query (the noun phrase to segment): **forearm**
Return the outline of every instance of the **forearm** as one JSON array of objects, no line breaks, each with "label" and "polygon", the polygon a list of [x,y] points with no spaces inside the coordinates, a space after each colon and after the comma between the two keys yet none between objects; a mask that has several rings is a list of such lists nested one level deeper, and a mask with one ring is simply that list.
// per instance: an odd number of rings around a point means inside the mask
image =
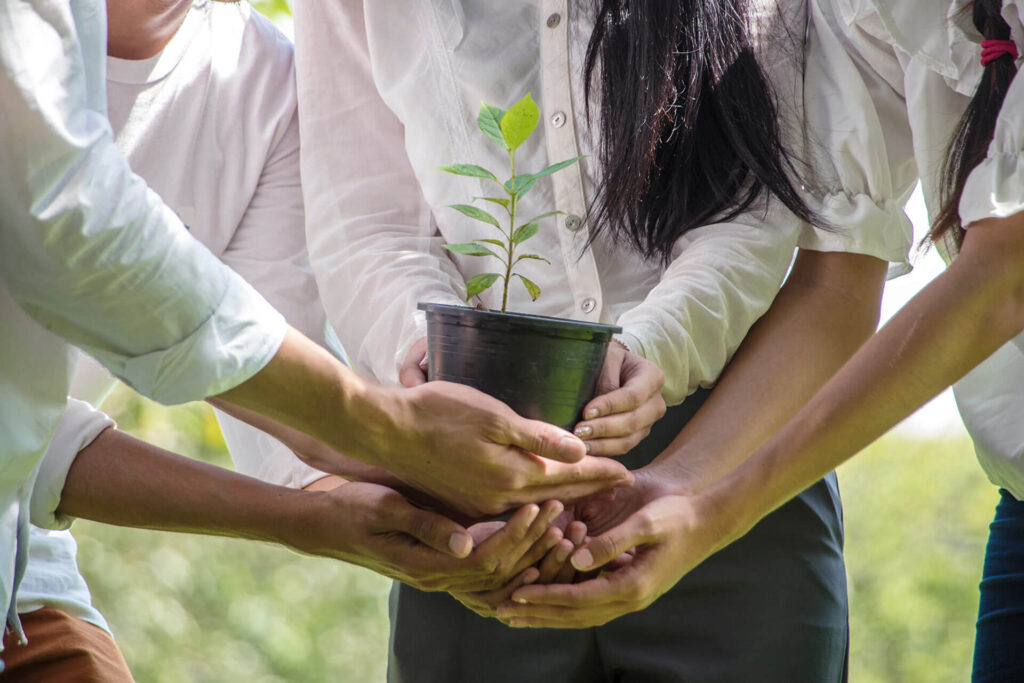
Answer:
[{"label": "forearm", "polygon": [[57,513],[122,526],[246,538],[293,545],[295,515],[303,493],[269,484],[211,465],[182,457],[141,441],[111,428],[104,432],[78,454],[69,471]]},{"label": "forearm", "polygon": [[760,445],[781,428],[876,329],[886,264],[872,257],[845,253],[830,253],[801,250],[787,281],[767,313],[755,324],[706,402],[668,449],[648,467],[661,480],[677,490],[693,492],[705,487],[746,460]]},{"label": "forearm", "polygon": [[278,353],[264,369],[247,381],[209,400],[217,407],[270,433],[310,460],[310,464],[324,470],[342,474],[336,451],[359,461],[376,465],[389,429],[394,424],[390,419],[398,408],[397,401],[392,404],[393,393],[364,380],[343,365],[327,351],[290,328]]},{"label": "forearm", "polygon": [[[1018,264],[1022,250],[1010,240],[989,240],[987,247],[970,244],[978,229],[977,225],[970,230],[961,254],[947,271],[923,290],[848,362],[785,427],[741,467],[708,490],[707,503],[735,522],[738,534],[876,439],[956,380],[1024,329],[1024,297]],[[1001,220],[1020,222],[1019,217]]]}]

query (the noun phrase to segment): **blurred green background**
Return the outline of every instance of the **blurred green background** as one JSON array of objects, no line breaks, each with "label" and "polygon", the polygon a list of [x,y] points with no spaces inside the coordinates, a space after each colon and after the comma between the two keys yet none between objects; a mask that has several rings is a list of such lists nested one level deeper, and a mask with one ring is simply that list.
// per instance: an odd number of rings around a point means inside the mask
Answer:
[{"label": "blurred green background", "polygon": [[[80,563],[93,591],[95,602],[109,621],[139,682],[224,681],[384,681],[386,654],[388,581],[370,572],[336,562],[305,557],[265,544],[114,528],[81,521],[74,526],[80,545]],[[846,512],[852,622],[852,680],[858,683],[960,683],[969,679],[974,617],[986,529],[996,498],[996,490],[984,479],[967,439],[916,442],[889,435],[839,471]],[[121,389],[104,404],[124,430],[175,451],[230,467],[215,418],[204,403],[166,409]]]},{"label": "blurred green background", "polygon": [[[386,603],[390,582],[370,572],[332,561],[303,557],[280,548],[248,542],[112,528],[81,521],[74,526],[80,546],[79,561],[93,591],[95,602],[107,617],[139,682],[314,681],[376,682],[384,680],[387,632]],[[889,435],[839,471],[846,513],[852,632],[851,680],[857,683],[959,683],[969,679],[974,620],[986,529],[997,495],[976,464],[970,442],[964,437],[923,442]],[[231,466],[214,416],[203,403],[166,410],[121,388],[104,405],[126,431],[171,450],[225,466]],[[287,0],[253,3],[287,30],[289,17]]]}]

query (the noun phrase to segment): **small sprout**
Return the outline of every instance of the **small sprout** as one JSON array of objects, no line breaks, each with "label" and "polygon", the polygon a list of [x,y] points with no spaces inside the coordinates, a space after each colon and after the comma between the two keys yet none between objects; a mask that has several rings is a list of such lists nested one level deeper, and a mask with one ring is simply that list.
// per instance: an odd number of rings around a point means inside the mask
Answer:
[{"label": "small sprout", "polygon": [[[563,213],[559,211],[547,212],[520,224],[516,220],[519,200],[533,188],[539,179],[578,162],[583,157],[575,157],[549,166],[537,173],[516,173],[516,150],[525,143],[536,129],[540,119],[540,111],[529,92],[506,111],[483,102],[476,122],[481,131],[509,155],[510,178],[502,183],[493,172],[474,164],[456,164],[440,167],[443,172],[492,181],[505,192],[506,197],[478,197],[474,198],[502,207],[508,215],[507,231],[495,216],[480,208],[469,204],[455,204],[450,207],[468,217],[495,227],[500,231],[503,239],[481,238],[465,243],[443,245],[451,252],[471,256],[488,256],[499,259],[505,273],[482,273],[467,280],[467,301],[487,290],[499,279],[503,280],[502,313],[506,312],[509,286],[512,276],[519,277],[533,302],[541,295],[541,288],[536,284],[513,269],[522,260],[536,260],[551,264],[547,259],[536,254],[516,254],[516,248],[539,232],[539,221]],[[485,243],[499,247],[502,254],[480,244]]]}]

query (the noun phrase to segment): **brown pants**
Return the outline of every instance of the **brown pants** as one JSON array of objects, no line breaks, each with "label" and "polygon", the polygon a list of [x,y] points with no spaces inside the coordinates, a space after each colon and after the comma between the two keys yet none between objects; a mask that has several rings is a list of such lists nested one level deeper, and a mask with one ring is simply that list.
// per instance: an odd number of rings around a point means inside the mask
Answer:
[{"label": "brown pants", "polygon": [[3,639],[4,649],[0,656],[6,666],[0,677],[2,683],[24,682],[71,683],[130,683],[134,680],[120,651],[112,637],[103,629],[53,608],[44,608],[20,615],[29,644],[19,645],[17,635],[6,631]]}]

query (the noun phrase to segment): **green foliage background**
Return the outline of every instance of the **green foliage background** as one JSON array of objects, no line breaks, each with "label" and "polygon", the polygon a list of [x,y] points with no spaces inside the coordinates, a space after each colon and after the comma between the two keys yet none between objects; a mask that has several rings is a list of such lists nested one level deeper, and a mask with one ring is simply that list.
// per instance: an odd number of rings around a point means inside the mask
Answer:
[{"label": "green foliage background", "polygon": [[[230,539],[197,537],[109,527],[79,521],[74,530],[80,544],[80,564],[89,581],[97,605],[107,617],[139,682],[381,681],[385,680],[388,581],[363,569],[299,555],[277,547]],[[890,436],[881,440],[839,471],[845,504],[853,634],[851,679],[858,683],[959,683],[969,679],[974,619],[984,542],[997,493],[980,472],[967,439],[918,443]],[[175,451],[230,467],[213,413],[202,403],[168,410],[121,390],[104,405],[125,430]]]}]

